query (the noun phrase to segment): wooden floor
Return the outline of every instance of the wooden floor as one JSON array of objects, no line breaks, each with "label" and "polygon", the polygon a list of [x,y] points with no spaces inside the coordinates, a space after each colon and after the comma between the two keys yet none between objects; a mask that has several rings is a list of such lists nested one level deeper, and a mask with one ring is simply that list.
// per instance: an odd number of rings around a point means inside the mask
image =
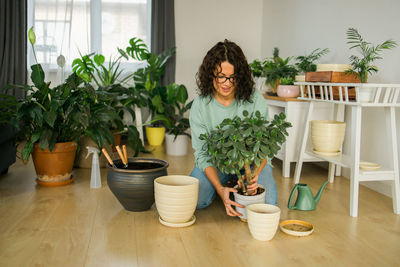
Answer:
[{"label": "wooden floor", "polygon": [[[400,266],[400,215],[393,214],[391,199],[362,186],[360,187],[359,218],[349,217],[349,180],[338,176],[333,184],[328,184],[316,209],[310,212],[287,210],[288,197],[293,186],[292,180],[281,177],[280,161],[273,162],[276,166],[274,173],[278,188],[278,205],[281,209],[281,220],[290,219],[300,219],[312,223],[316,230],[308,237],[292,237],[278,230],[273,240],[265,242],[258,241],[252,238],[246,224],[235,218],[227,217],[221,201],[217,200],[209,207],[195,213],[197,219],[194,225],[186,228],[168,228],[158,223],[158,215],[154,205],[150,210],[143,212],[131,212],[125,211],[106,185],[106,169],[102,169],[102,181],[103,185],[101,189],[90,189],[90,169],[75,169],[75,183],[67,186],[55,188],[46,188],[36,185],[34,168],[31,162],[27,165],[18,162],[10,168],[9,173],[0,177],[0,266],[270,266]],[[164,158],[170,163],[169,174],[189,174],[194,164],[192,155],[181,157],[165,156],[164,149],[160,147],[144,157]],[[310,163],[304,165],[301,181],[310,185],[314,194],[327,177],[327,171]]]}]

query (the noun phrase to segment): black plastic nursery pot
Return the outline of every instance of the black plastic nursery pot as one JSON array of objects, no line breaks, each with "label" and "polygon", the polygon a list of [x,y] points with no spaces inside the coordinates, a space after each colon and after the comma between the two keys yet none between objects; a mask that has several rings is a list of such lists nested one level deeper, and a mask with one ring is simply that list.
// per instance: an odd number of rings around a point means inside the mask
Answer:
[{"label": "black plastic nursery pot", "polygon": [[167,167],[169,166],[168,162],[160,159],[148,158],[130,158],[128,161],[128,166],[126,169],[120,159],[113,161],[117,168],[107,165],[108,170],[107,179],[108,186],[112,192],[125,209],[129,211],[144,211],[149,209],[155,201],[154,198],[154,180],[158,177],[167,175]]}]

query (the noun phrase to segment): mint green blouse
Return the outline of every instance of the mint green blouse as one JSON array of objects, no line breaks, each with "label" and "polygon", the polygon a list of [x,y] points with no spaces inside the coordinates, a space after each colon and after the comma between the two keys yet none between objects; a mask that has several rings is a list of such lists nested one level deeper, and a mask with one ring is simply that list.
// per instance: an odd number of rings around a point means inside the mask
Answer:
[{"label": "mint green blouse", "polygon": [[192,146],[194,150],[195,162],[196,166],[203,171],[208,167],[213,165],[208,160],[209,158],[203,149],[204,141],[199,139],[200,135],[204,133],[209,133],[213,130],[226,118],[232,118],[236,116],[243,117],[243,111],[247,110],[250,114],[258,110],[264,117],[268,118],[268,109],[265,98],[256,89],[251,96],[252,103],[243,100],[239,101],[235,99],[228,107],[224,106],[217,101],[216,101],[214,97],[203,97],[199,96],[194,100],[191,108],[189,117],[192,139]]}]

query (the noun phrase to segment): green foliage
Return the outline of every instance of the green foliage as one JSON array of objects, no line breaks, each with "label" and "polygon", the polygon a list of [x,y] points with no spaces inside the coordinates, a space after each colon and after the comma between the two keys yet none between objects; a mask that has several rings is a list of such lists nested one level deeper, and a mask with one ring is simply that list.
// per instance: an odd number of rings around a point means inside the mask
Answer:
[{"label": "green foliage", "polygon": [[135,102],[139,99],[143,106],[149,107],[152,115],[151,119],[158,124],[166,120],[153,120],[160,116],[165,116],[165,107],[168,102],[167,95],[167,87],[162,85],[161,84],[161,78],[164,73],[166,63],[175,53],[175,48],[167,50],[158,55],[151,53],[144,42],[138,38],[132,38],[129,42],[129,46],[124,50],[119,48],[118,50],[122,56],[126,57],[128,56],[135,60],[142,61],[146,61],[146,66],[137,70],[133,75],[134,87],[126,91],[128,97],[123,101],[130,102]]},{"label": "green foliage", "polygon": [[291,57],[287,57],[286,59],[282,59],[279,55],[279,49],[275,46],[273,53],[273,57],[265,62],[264,67],[263,76],[266,77],[266,83],[271,85],[275,91],[280,82],[281,78],[287,77],[294,78],[298,72],[294,65],[289,64]]},{"label": "green foliage", "polygon": [[352,70],[347,70],[346,73],[358,73],[362,83],[366,83],[368,79],[368,74],[379,72],[377,66],[373,65],[374,60],[382,59],[380,54],[384,49],[388,50],[396,47],[397,43],[393,40],[387,40],[382,43],[375,46],[370,43],[365,41],[359,33],[357,29],[353,28],[349,28],[347,31],[347,43],[351,45],[350,49],[356,48],[361,53],[361,57],[351,55],[349,59],[353,68]]},{"label": "green foliage", "polygon": [[291,77],[283,77],[285,78],[281,78],[281,80],[280,84],[283,85],[294,85],[295,79]]},{"label": "green foliage", "polygon": [[285,121],[286,115],[282,113],[275,115],[274,119],[270,122],[257,111],[253,115],[244,110],[243,117],[236,116],[232,119],[228,118],[223,121],[216,129],[207,134],[201,134],[200,139],[206,141],[203,149],[209,156],[212,164],[224,173],[236,174],[240,180],[242,176],[239,170],[248,168],[254,164],[252,174],[246,173],[245,179],[249,182],[255,174],[255,170],[259,167],[263,160],[267,158],[273,158],[278,152],[281,146],[285,141],[288,135],[287,128],[292,126],[290,123]]},{"label": "green foliage", "polygon": [[186,131],[190,126],[188,118],[184,116],[185,112],[190,109],[193,101],[187,103],[188,95],[186,87],[183,85],[179,85],[174,83],[170,84],[166,87],[167,91],[167,98],[166,102],[162,102],[164,114],[160,115],[161,114],[156,115],[151,122],[162,121],[166,127],[168,134],[172,134],[175,136],[175,140],[178,135],[187,135],[191,137]]},{"label": "green foliage", "polygon": [[10,123],[13,118],[15,117],[17,104],[17,100],[14,96],[6,94],[0,94],[0,125],[3,124]]},{"label": "green foliage", "polygon": [[297,63],[295,63],[296,66],[299,71],[300,72],[304,74],[307,72],[312,72],[316,71],[316,66],[315,62],[324,55],[325,55],[330,52],[328,48],[322,49],[318,48],[314,50],[308,55],[296,57]]},{"label": "green foliage", "polygon": [[262,77],[263,72],[265,63],[265,61],[261,62],[260,60],[255,59],[254,61],[249,64],[252,70],[253,76],[256,77]]}]

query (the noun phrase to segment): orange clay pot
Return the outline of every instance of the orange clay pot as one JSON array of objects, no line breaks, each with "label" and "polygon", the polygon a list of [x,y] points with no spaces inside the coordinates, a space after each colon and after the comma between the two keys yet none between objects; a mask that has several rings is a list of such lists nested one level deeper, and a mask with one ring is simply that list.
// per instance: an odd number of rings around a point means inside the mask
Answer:
[{"label": "orange clay pot", "polygon": [[32,155],[33,160],[35,168],[38,178],[37,182],[41,185],[47,186],[64,185],[73,181],[71,175],[75,156],[77,148],[77,142],[66,142],[64,143],[57,143],[51,153],[48,148],[41,150],[39,143],[35,143]]}]

